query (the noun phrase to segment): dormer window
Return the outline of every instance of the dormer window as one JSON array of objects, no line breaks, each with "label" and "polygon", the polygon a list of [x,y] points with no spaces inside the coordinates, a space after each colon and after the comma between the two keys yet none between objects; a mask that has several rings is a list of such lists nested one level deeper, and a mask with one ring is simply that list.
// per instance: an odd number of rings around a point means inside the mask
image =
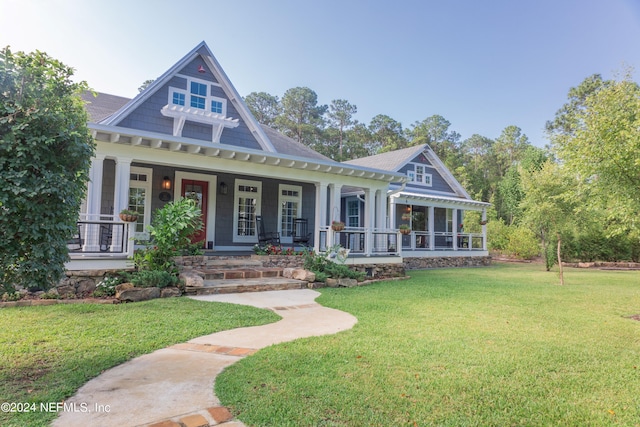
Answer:
[{"label": "dormer window", "polygon": [[432,174],[426,172],[427,168],[423,165],[414,164],[414,168],[407,171],[408,180],[413,183],[420,184],[426,186],[432,186]]}]

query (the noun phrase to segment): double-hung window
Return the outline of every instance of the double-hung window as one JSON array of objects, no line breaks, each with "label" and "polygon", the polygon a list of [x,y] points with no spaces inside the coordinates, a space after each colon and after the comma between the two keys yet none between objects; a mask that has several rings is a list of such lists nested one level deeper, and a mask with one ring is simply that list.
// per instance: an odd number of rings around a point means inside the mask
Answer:
[{"label": "double-hung window", "polygon": [[416,164],[407,171],[407,175],[409,182],[420,184],[426,186],[432,186],[432,174],[427,173],[427,168],[423,165]]}]

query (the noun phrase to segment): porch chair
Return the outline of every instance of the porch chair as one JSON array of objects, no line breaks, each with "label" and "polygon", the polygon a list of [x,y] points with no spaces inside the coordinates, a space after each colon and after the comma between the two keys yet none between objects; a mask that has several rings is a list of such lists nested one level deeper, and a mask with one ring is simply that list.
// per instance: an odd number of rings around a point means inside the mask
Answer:
[{"label": "porch chair", "polygon": [[292,234],[292,248],[297,244],[307,247],[313,233],[308,232],[308,220],[305,218],[296,218],[294,220]]},{"label": "porch chair", "polygon": [[67,246],[69,251],[82,251],[84,242],[82,236],[82,234],[80,228],[80,224],[76,224],[77,230],[77,234],[74,234],[67,242]]},{"label": "porch chair", "polygon": [[260,246],[263,246],[269,244],[276,246],[281,246],[280,240],[280,236],[278,232],[265,232],[264,226],[263,219],[261,215],[256,215],[256,226],[258,233],[258,241]]}]

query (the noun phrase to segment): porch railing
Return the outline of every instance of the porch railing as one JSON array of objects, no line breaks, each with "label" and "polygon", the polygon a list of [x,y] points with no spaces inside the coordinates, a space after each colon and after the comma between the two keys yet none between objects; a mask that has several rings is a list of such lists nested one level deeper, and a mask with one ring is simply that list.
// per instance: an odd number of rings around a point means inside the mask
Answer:
[{"label": "porch railing", "polygon": [[130,256],[133,248],[133,242],[129,239],[133,224],[124,222],[117,220],[111,215],[99,215],[100,218],[88,220],[86,216],[77,222],[77,231],[71,239],[67,241],[67,245],[69,253],[72,258],[78,254],[90,254],[94,255],[101,254],[107,256]]}]

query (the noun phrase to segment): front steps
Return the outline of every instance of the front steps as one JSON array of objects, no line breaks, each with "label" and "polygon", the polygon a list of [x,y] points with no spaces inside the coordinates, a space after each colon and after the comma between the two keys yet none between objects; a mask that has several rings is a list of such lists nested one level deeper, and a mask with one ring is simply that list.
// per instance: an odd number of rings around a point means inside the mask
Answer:
[{"label": "front steps", "polygon": [[185,290],[186,295],[203,295],[280,290],[303,289],[307,287],[307,282],[283,277],[283,268],[264,268],[261,262],[246,258],[209,260],[205,269],[195,269],[204,279],[204,285],[200,287],[188,286]]}]

